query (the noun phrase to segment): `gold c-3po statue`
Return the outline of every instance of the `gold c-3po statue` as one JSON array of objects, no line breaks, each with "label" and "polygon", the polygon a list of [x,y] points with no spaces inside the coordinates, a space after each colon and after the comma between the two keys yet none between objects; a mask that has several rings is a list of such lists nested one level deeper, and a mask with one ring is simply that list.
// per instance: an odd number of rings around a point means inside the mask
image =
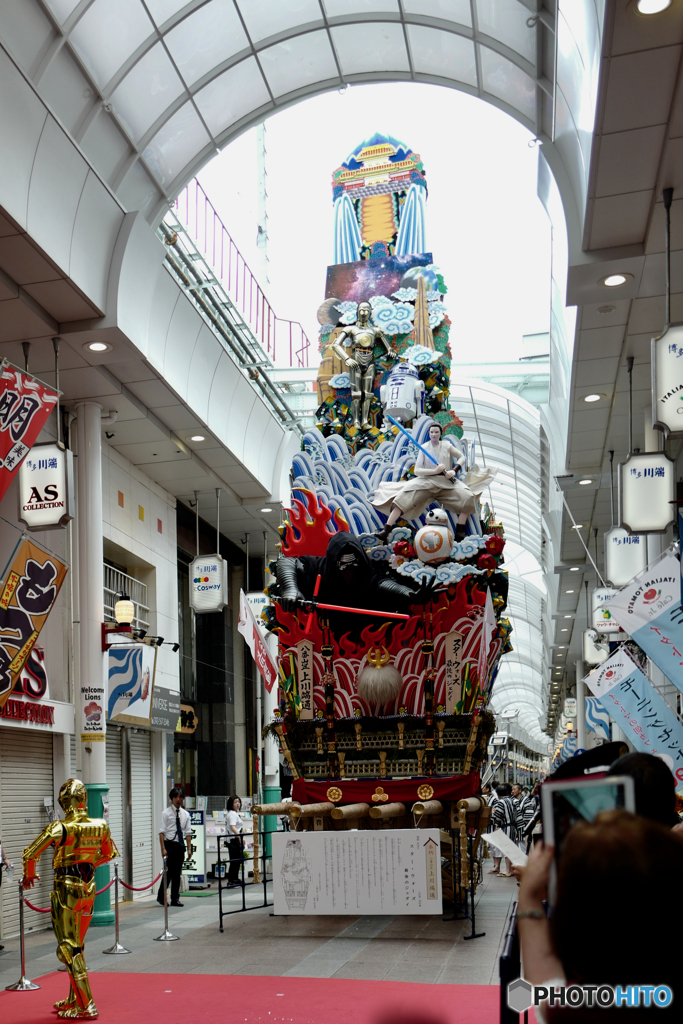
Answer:
[{"label": "gold c-3po statue", "polygon": [[[396,356],[381,330],[370,323],[371,303],[363,301],[357,306],[357,324],[346,327],[338,336],[331,347],[350,371],[353,421],[355,428],[370,429],[369,411],[372,398],[375,373],[375,365],[373,359],[373,350],[377,342],[383,344],[388,355]],[[350,340],[351,356],[345,349],[344,341]],[[362,401],[362,424],[361,421],[361,399]]]},{"label": "gold c-3po statue", "polygon": [[83,950],[85,935],[91,920],[95,895],[95,868],[117,857],[118,851],[112,839],[107,822],[101,819],[90,819],[87,814],[87,790],[80,780],[70,779],[61,786],[58,800],[65,813],[65,819],[51,822],[40,835],[23,853],[24,874],[22,882],[24,889],[30,888],[38,878],[37,863],[41,854],[54,843],[54,889],[51,895],[52,921],[57,943],[57,957],[67,965],[72,989],[68,998],[54,1004],[62,1018],[94,1018],[99,1015],[90,990]]}]

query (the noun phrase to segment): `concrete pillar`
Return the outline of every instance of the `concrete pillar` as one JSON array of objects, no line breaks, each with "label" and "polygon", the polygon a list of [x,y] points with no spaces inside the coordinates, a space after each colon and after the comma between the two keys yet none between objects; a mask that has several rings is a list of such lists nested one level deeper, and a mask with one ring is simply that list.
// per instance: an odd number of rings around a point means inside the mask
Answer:
[{"label": "concrete pillar", "polygon": [[577,660],[575,664],[576,674],[576,690],[577,712],[576,728],[577,730],[577,751],[586,750],[585,699],[585,686],[583,679],[585,672],[584,664],[582,660]]},{"label": "concrete pillar", "polygon": [[[106,659],[102,650],[103,590],[102,470],[101,463],[101,406],[93,402],[78,402],[77,407],[78,489],[79,637],[79,663],[80,675],[76,703],[77,736],[81,747],[82,777],[88,791],[88,814],[94,818],[102,817],[109,790],[106,781]],[[96,897],[92,925],[111,925],[114,921],[109,892]],[[101,889],[109,880],[109,866],[103,865],[95,871],[96,888]],[[100,720],[95,724],[92,720],[93,710],[86,711],[93,703],[100,712]]]}]

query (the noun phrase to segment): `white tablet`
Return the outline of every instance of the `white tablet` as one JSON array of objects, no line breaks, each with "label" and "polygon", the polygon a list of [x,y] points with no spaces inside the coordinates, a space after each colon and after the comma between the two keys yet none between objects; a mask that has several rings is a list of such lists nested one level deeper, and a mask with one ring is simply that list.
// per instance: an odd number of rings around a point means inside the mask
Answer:
[{"label": "white tablet", "polygon": [[573,825],[580,821],[593,821],[597,814],[603,811],[618,809],[635,812],[635,799],[633,778],[626,776],[605,776],[601,778],[583,778],[547,783],[541,787],[541,804],[544,842],[555,846],[555,857],[559,856],[564,839]]}]

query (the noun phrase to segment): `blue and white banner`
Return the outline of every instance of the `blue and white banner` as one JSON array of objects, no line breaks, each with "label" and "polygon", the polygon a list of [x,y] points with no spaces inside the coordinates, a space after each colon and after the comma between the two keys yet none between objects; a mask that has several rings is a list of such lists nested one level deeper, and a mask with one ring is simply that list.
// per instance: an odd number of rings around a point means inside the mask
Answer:
[{"label": "blue and white banner", "polygon": [[609,715],[604,707],[597,697],[587,696],[585,699],[586,704],[585,719],[586,727],[606,740],[610,740],[610,732]]},{"label": "blue and white banner", "polygon": [[683,727],[673,711],[623,648],[616,652],[600,667],[584,679],[586,683],[611,717],[638,751],[653,754],[663,759],[674,775],[677,789],[683,789]]},{"label": "blue and white banner", "polygon": [[681,607],[680,563],[670,547],[660,558],[619,592],[606,606],[612,616],[670,681],[683,693],[683,611]]},{"label": "blue and white banner", "polygon": [[157,648],[149,645],[118,641],[108,650],[108,682],[107,719],[112,722],[118,722],[149,727],[153,704],[153,693]]}]

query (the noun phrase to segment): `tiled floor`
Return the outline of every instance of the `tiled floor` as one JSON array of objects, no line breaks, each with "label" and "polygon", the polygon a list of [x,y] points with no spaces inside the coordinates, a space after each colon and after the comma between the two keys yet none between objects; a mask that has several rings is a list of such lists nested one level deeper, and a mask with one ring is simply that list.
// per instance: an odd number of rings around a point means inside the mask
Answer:
[{"label": "tiled floor", "polygon": [[[163,912],[153,899],[121,905],[121,942],[134,952],[129,956],[106,956],[100,951],[113,944],[113,928],[91,928],[87,936],[86,957],[90,972],[115,971],[258,975],[406,981],[446,984],[497,984],[498,962],[507,918],[518,888],[514,880],[487,875],[477,893],[477,931],[487,933],[481,938],[465,941],[471,927],[469,921],[445,921],[440,917],[270,917],[270,909],[264,908],[224,918],[224,934],[219,933],[216,895],[203,898],[184,897],[185,908],[169,910],[169,927],[181,940],[177,942],[153,942],[153,938],[163,931]],[[37,977],[58,967],[52,932],[43,931],[27,935],[27,977]],[[0,956],[0,988],[17,980],[20,972],[17,940],[8,940]],[[227,899],[237,907],[240,894],[231,893]],[[29,924],[36,916],[28,911]]]}]

